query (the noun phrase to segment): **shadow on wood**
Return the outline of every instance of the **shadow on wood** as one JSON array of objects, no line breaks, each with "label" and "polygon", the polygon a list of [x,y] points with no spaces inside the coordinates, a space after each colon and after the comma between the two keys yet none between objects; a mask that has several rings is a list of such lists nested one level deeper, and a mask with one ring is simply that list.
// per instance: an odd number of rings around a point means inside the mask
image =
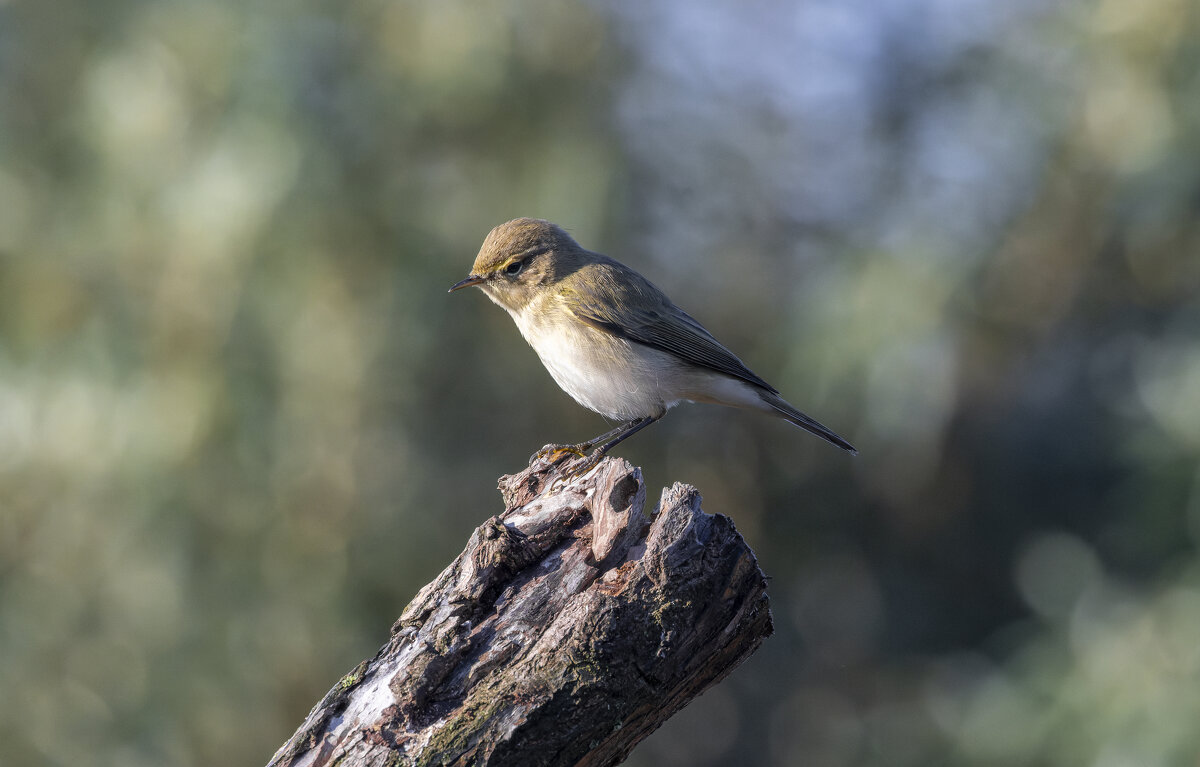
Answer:
[{"label": "shadow on wood", "polygon": [[677,483],[665,490],[651,520],[643,515],[646,491],[639,468],[611,456],[583,477],[563,480],[559,467],[537,460],[525,471],[499,480],[506,511],[475,529],[464,551],[404,609],[384,647],[337,683],[272,760],[270,765],[611,765],[619,763],[635,745],[706,688],[725,677],[773,631],[764,578],[754,556],[727,516],[704,514],[696,488]]}]

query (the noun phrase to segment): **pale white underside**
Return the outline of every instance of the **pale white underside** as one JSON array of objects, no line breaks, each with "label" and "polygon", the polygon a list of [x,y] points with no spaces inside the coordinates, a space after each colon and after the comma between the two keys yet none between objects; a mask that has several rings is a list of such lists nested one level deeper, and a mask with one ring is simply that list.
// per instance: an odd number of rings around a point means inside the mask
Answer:
[{"label": "pale white underside", "polygon": [[533,348],[556,383],[580,404],[609,418],[627,420],[648,416],[659,416],[682,401],[706,402],[767,411],[772,409],[763,400],[757,388],[729,376],[686,364],[674,356],[650,347],[624,340],[583,323],[549,300],[540,303],[536,322],[533,305],[518,312],[506,308],[526,340]]}]

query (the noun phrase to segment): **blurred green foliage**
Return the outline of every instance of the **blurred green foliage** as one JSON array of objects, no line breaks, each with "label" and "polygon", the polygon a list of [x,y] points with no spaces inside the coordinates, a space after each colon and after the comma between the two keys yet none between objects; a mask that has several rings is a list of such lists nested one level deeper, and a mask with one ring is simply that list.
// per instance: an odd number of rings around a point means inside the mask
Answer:
[{"label": "blurred green foliage", "polygon": [[0,762],[6,765],[197,765],[265,762],[329,686],[382,643],[400,608],[459,551],[472,527],[500,508],[493,482],[544,443],[587,437],[605,426],[558,391],[504,314],[477,295],[447,295],[492,225],[521,214],[548,218],[649,275],[789,398],[861,447],[853,460],[779,423],[717,408],[686,407],[621,448],[656,488],[678,479],[699,485],[708,511],[731,514],[769,572],[778,632],[752,660],[636,750],[632,765],[1184,765],[1200,753],[1200,81],[1200,12],[1191,0],[1020,2],[589,3],[369,0],[281,3],[8,0],[0,3],[0,687]]}]

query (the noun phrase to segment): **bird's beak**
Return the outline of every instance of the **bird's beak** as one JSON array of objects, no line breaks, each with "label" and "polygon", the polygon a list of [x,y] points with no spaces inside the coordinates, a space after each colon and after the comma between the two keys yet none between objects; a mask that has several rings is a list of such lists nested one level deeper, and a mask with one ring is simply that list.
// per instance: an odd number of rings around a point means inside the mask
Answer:
[{"label": "bird's beak", "polygon": [[462,288],[478,285],[485,281],[484,277],[475,274],[471,274],[466,278],[453,285],[448,292],[452,292]]}]

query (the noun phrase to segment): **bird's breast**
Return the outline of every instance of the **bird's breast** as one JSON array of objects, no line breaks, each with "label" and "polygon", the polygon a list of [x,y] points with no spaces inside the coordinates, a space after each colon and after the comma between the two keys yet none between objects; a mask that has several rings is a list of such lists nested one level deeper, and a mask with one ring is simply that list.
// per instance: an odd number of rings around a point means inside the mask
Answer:
[{"label": "bird's breast", "polygon": [[526,310],[512,315],[523,336],[533,348],[556,383],[580,404],[609,418],[626,420],[651,415],[660,415],[681,398],[674,396],[678,365],[670,356],[651,348],[629,342],[583,323],[564,310],[558,312]]}]

